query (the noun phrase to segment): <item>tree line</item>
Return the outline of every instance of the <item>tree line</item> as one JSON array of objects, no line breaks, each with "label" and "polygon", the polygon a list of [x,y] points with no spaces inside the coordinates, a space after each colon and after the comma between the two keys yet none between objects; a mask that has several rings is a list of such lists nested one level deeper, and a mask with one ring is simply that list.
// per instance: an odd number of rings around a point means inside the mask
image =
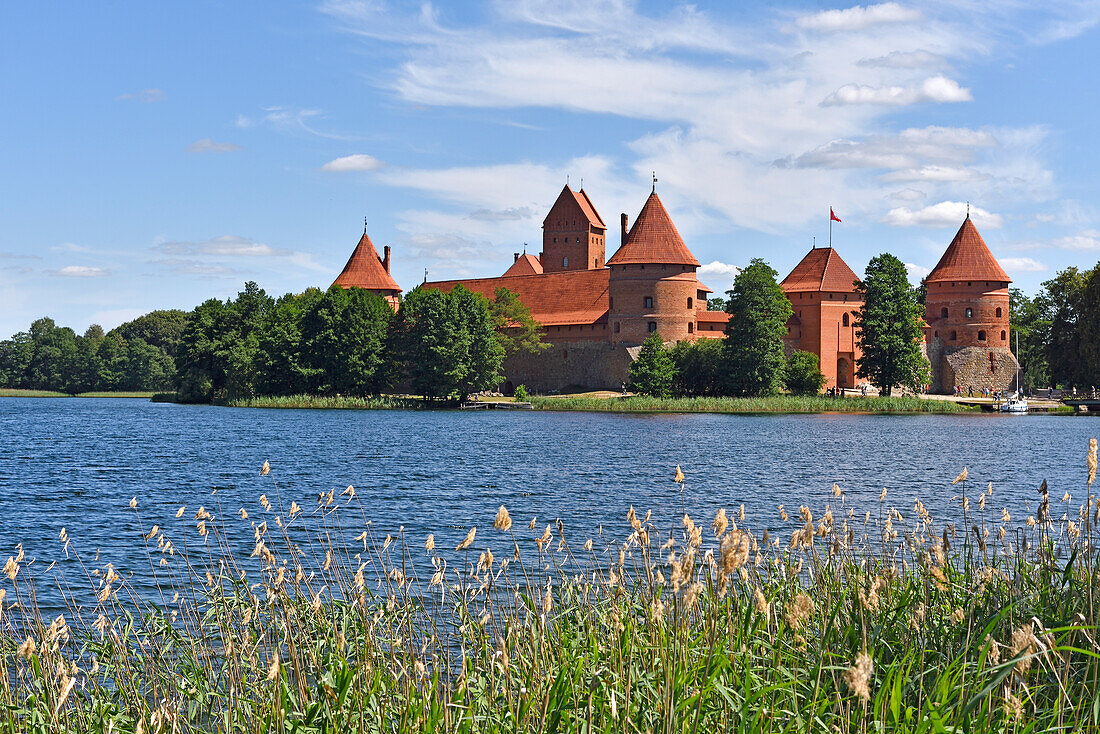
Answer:
[{"label": "tree line", "polygon": [[[680,342],[668,349],[657,332],[648,337],[631,368],[631,386],[635,391],[658,396],[770,396],[785,389],[794,394],[818,394],[825,382],[818,355],[803,351],[785,354],[784,339],[793,309],[777,278],[777,272],[757,257],[737,275],[727,299],[712,299],[712,304],[721,306],[730,316],[723,339],[701,339],[694,342]],[[916,392],[929,381],[929,367],[921,352],[923,308],[918,290],[909,284],[905,265],[893,255],[884,254],[870,260],[864,280],[854,283],[864,304],[855,319],[856,339],[864,355],[856,364],[856,375],[876,385],[886,396],[898,385]]]}]

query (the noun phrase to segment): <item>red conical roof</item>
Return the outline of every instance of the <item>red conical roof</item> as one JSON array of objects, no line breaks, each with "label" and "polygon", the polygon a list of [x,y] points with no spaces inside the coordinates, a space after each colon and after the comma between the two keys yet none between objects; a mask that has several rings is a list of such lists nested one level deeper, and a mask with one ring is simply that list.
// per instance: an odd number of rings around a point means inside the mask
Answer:
[{"label": "red conical roof", "polygon": [[383,266],[382,262],[374,246],[365,230],[363,235],[339,276],[334,280],[334,285],[339,285],[345,288],[356,287],[374,291],[391,291],[396,294],[401,292],[401,288]]},{"label": "red conical roof", "polygon": [[502,277],[542,274],[544,272],[541,262],[535,257],[524,252],[503,275]]},{"label": "red conical roof", "polygon": [[859,280],[858,276],[836,252],[832,247],[811,249],[785,279],[780,284],[785,292],[823,291],[828,292],[855,292],[854,283]]},{"label": "red conical roof", "polygon": [[968,215],[940,260],[927,277],[925,282],[970,281],[985,281],[1012,282],[994,257]]},{"label": "red conical roof", "polygon": [[698,262],[685,244],[658,196],[654,191],[647,200],[629,232],[625,242],[607,262],[608,266],[623,264],[647,264],[654,263],[699,266]]}]

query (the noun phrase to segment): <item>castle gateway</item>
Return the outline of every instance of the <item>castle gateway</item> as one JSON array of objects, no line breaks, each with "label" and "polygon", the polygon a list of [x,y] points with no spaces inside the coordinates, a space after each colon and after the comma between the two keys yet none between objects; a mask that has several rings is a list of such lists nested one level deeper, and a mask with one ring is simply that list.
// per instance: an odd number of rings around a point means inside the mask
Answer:
[{"label": "castle gateway", "polygon": [[[723,337],[729,314],[708,310],[708,288],[696,278],[699,263],[682,238],[654,189],[631,226],[625,213],[620,216],[619,249],[605,259],[607,227],[585,190],[574,191],[566,184],[543,222],[543,243],[539,256],[515,252],[512,265],[499,277],[424,282],[422,287],[449,291],[459,284],[492,300],[501,286],[515,293],[541,325],[549,348],[539,354],[510,356],[503,366],[506,393],[522,383],[536,392],[622,388],[643,340],[656,331],[666,342]],[[925,349],[932,366],[934,392],[950,393],[955,385],[1008,389],[1015,375],[1016,362],[1008,348],[1008,279],[968,217],[928,279]],[[854,333],[855,316],[862,304],[855,286],[859,278],[832,247],[812,249],[780,284],[794,308],[784,340],[786,351],[803,350],[818,354],[827,387],[856,387],[855,370],[861,356]],[[365,231],[335,285],[361,287],[381,295],[396,309],[401,291],[389,273],[390,247],[381,258]]]}]

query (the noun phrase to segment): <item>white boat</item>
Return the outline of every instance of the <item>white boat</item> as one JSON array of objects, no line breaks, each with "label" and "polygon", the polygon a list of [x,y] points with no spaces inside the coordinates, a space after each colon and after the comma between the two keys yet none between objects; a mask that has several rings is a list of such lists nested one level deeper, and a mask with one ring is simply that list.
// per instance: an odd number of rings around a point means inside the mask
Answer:
[{"label": "white boat", "polygon": [[[1000,406],[1000,412],[1014,414],[1026,414],[1028,411],[1028,403],[1026,398],[1021,394],[1019,386],[1019,366],[1016,375],[1016,389],[1014,393],[1008,396]],[[1017,360],[1019,354],[1018,331],[1016,334],[1016,348]]]}]

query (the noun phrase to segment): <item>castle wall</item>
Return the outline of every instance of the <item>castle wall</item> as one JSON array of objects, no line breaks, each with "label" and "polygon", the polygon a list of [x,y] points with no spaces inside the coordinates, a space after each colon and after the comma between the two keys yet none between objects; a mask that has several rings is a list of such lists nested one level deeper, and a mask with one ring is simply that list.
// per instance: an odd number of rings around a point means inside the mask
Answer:
[{"label": "castle wall", "polygon": [[[784,343],[791,348],[816,353],[820,359],[820,367],[825,378],[825,387],[854,387],[856,383],[855,372],[856,361],[862,356],[856,343],[854,314],[862,306],[853,294],[827,292],[801,291],[787,294],[799,323],[790,325],[791,331]],[[844,324],[844,314],[848,314],[848,325]]]},{"label": "castle wall", "polygon": [[954,347],[1006,348],[1010,345],[1009,298],[1007,283],[991,281],[960,281],[956,282],[938,282],[928,284],[925,319],[931,330],[932,338],[941,338],[947,348]]},{"label": "castle wall", "polygon": [[[609,281],[610,304],[608,321],[610,338],[613,344],[639,345],[650,335],[649,324],[656,324],[656,330],[667,343],[696,338],[695,328],[699,285],[693,266],[652,264],[647,265],[629,264],[612,266]],[[646,306],[646,298],[652,298],[651,306]]]},{"label": "castle wall", "polygon": [[574,342],[570,343],[551,343],[549,347],[536,354],[519,354],[508,358],[502,366],[506,381],[502,385],[502,391],[508,393],[522,383],[529,391],[544,393],[561,392],[567,389],[594,390],[620,390],[629,380],[630,365],[636,357],[639,349],[611,345],[605,342]]},{"label": "castle wall", "polygon": [[971,387],[976,395],[982,388],[1009,391],[1014,389],[1018,362],[1008,348],[948,347],[944,351],[941,368],[943,380],[940,392],[951,393],[956,385],[960,386],[965,396]]}]

